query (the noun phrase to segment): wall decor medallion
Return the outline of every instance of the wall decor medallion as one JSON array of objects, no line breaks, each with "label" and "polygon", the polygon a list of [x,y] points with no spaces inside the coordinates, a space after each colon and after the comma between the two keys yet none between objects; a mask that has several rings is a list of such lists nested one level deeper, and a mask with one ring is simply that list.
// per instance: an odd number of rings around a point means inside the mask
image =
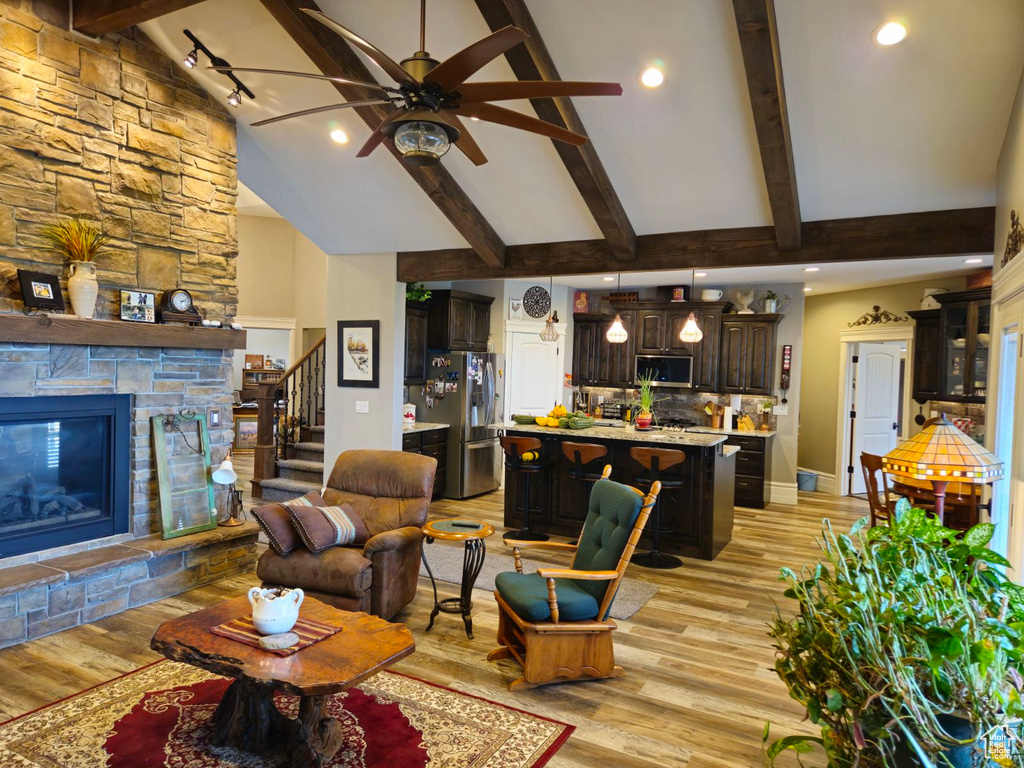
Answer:
[{"label": "wall decor medallion", "polygon": [[25,314],[30,314],[35,311],[43,311],[61,313],[65,312],[65,304],[61,289],[59,276],[34,271],[18,269],[17,272],[23,296]]},{"label": "wall decor medallion", "polygon": [[156,323],[156,300],[155,293],[150,292],[120,289],[120,319],[124,321],[150,323]]},{"label": "wall decor medallion", "polygon": [[338,387],[356,387],[379,388],[379,342],[380,320],[369,320],[367,321],[338,321]]},{"label": "wall decor medallion", "polygon": [[532,318],[540,319],[547,315],[551,306],[551,297],[549,292],[541,286],[531,286],[525,293],[523,299],[523,305],[527,314]]},{"label": "wall decor medallion", "polygon": [[905,322],[909,321],[909,317],[896,315],[886,310],[882,310],[879,305],[874,305],[871,311],[865,313],[854,322],[848,323],[848,327],[859,327],[883,324],[891,322]]},{"label": "wall decor medallion", "polygon": [[1010,215],[1011,222],[1003,257],[1000,266],[1004,266],[1016,256],[1024,249],[1024,225],[1022,225],[1019,215],[1015,210],[1011,210]]}]

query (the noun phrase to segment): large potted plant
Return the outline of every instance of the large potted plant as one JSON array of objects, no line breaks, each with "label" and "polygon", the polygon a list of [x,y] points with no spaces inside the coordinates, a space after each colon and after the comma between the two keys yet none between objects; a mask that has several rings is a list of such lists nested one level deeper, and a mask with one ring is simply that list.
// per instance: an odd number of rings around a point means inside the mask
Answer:
[{"label": "large potted plant", "polygon": [[98,294],[98,284],[94,261],[103,251],[110,238],[93,225],[80,219],[66,219],[46,227],[43,233],[50,245],[50,249],[63,255],[69,264],[68,289],[75,314],[84,318],[93,318]]},{"label": "large potted plant", "polygon": [[[834,533],[827,518],[823,523],[823,561],[796,572],[783,568],[787,597],[797,600],[797,614],[786,619],[779,611],[769,629],[777,650],[775,669],[793,698],[805,706],[809,721],[820,728],[820,737],[796,735],[772,741],[765,728],[766,753],[770,764],[783,752],[823,750],[830,768],[1003,765],[982,757],[986,744],[999,736],[1017,737],[1016,721],[1024,712],[1021,701],[1024,621],[1021,588],[1001,573],[1010,563],[987,547],[995,528],[981,523],[960,536],[901,499],[889,525],[866,529],[867,518],[860,520],[847,535]],[[1004,765],[1024,765],[1024,748],[1017,755]]]}]

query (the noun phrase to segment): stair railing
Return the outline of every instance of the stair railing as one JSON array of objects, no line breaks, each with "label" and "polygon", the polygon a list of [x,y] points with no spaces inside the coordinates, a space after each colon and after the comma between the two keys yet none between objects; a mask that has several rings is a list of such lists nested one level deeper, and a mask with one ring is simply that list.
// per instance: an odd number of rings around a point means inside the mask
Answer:
[{"label": "stair railing", "polygon": [[326,370],[326,337],[323,337],[308,350],[275,382],[260,385],[255,399],[258,405],[257,442],[254,453],[253,496],[261,498],[260,480],[278,476],[277,462],[290,457],[292,445],[302,440],[303,430],[316,425],[318,413],[324,406]]}]

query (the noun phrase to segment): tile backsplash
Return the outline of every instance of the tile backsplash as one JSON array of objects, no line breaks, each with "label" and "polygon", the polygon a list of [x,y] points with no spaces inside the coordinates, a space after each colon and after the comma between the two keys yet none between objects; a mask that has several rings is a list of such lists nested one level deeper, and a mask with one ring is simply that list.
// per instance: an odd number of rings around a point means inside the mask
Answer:
[{"label": "tile backsplash", "polygon": [[[710,425],[711,419],[704,412],[703,407],[708,401],[726,406],[731,402],[731,395],[685,391],[675,392],[656,393],[656,402],[653,409],[657,419],[662,420],[675,419],[692,421],[696,424]],[[761,425],[760,405],[766,400],[770,400],[773,404],[779,402],[777,397],[741,395],[741,412],[750,416],[756,427]],[[599,396],[611,401],[632,402],[635,398],[635,390],[613,389],[587,387],[583,390],[593,396]],[[773,413],[769,418],[769,429],[776,430],[776,417]]]}]

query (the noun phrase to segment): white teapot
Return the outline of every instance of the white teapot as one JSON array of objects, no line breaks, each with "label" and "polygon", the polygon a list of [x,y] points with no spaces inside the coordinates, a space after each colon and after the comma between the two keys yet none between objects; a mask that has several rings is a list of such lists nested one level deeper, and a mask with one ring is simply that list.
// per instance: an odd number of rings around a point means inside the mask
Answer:
[{"label": "white teapot", "polygon": [[263,589],[254,586],[247,594],[252,607],[253,624],[258,632],[265,635],[284,633],[292,629],[298,618],[300,606],[304,598],[303,590],[297,588],[283,593],[276,589]]}]

